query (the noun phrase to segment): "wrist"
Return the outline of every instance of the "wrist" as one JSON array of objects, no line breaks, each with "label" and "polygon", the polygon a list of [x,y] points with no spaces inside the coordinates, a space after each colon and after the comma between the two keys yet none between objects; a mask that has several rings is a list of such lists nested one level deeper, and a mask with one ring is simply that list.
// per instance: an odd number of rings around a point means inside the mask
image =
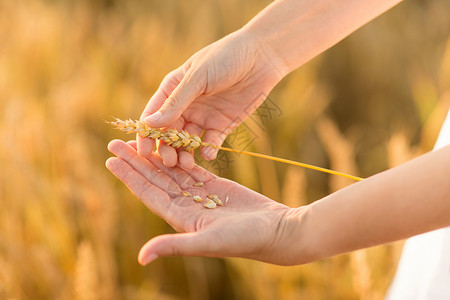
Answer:
[{"label": "wrist", "polygon": [[278,248],[274,252],[278,253],[277,263],[284,265],[297,265],[311,262],[317,259],[317,253],[311,245],[314,233],[308,225],[310,223],[311,205],[294,208],[289,208],[282,216],[278,225],[277,232],[277,236],[273,244]]},{"label": "wrist", "polygon": [[267,41],[264,35],[260,31],[256,30],[253,25],[247,24],[236,32],[243,41],[247,44],[250,49],[251,53],[255,53],[256,55],[260,56],[261,63],[265,65],[276,73],[276,77],[280,80],[288,74],[291,70],[284,59],[280,55]]}]

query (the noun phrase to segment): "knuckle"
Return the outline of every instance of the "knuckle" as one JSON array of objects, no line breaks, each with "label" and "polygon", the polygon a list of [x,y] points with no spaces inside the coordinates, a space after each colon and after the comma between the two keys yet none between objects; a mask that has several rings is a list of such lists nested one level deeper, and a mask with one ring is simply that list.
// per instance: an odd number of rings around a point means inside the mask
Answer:
[{"label": "knuckle", "polygon": [[176,69],[171,71],[164,77],[163,81],[169,81],[173,79],[178,80],[179,80],[180,74],[180,70],[178,69]]},{"label": "knuckle", "polygon": [[206,91],[207,85],[208,72],[206,68],[203,68],[199,67],[201,68],[191,68],[186,74],[184,80],[185,84],[189,86],[191,91],[198,93],[202,93]]},{"label": "knuckle", "polygon": [[172,95],[168,97],[165,103],[166,106],[169,107],[178,107],[181,103],[181,101],[178,95]]},{"label": "knuckle", "polygon": [[180,256],[182,254],[179,248],[176,244],[172,243],[171,244],[169,248],[168,246],[168,252],[169,256]]}]

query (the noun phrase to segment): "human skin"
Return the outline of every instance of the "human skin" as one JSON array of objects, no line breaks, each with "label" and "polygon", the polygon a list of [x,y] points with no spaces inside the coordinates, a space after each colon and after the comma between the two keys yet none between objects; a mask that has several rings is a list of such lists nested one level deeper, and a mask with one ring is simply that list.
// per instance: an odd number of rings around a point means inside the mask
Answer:
[{"label": "human skin", "polygon": [[[185,64],[167,75],[162,82],[159,88],[149,101],[141,117],[152,127],[165,127],[174,128],[179,130],[184,129],[190,133],[200,135],[204,132],[203,141],[216,145],[221,145],[228,134],[248,117],[263,101],[282,76],[262,50],[257,47],[251,36],[245,33],[237,32],[224,38],[194,54]],[[158,151],[166,166],[175,166],[179,161],[181,166],[188,169],[194,166],[193,154],[182,150],[178,151],[162,142],[158,146]],[[139,153],[146,157],[150,156],[155,142],[138,136],[137,138]],[[217,152],[214,148],[206,148],[201,151],[202,156],[207,159],[215,159]],[[158,110],[162,115],[158,121],[149,122],[145,117]]]},{"label": "human skin", "polygon": [[[241,29],[208,46],[196,53],[181,66],[166,76],[158,89],[149,101],[141,116],[150,127],[167,127],[186,130],[200,135],[205,132],[203,141],[220,146],[228,134],[248,117],[262,102],[277,83],[290,72],[335,44],[355,30],[401,1],[399,0],[279,0],[273,2]],[[174,166],[178,164],[185,169],[194,168],[193,154],[182,150],[177,150],[160,143],[158,152],[166,166]],[[149,157],[154,147],[154,141],[137,137],[138,151],[143,157]],[[201,153],[204,158],[210,160],[216,158],[217,150],[204,148]]]},{"label": "human skin", "polygon": [[[165,220],[179,233],[156,236],[144,245],[139,254],[139,262],[145,265],[159,257],[177,256],[243,257],[281,265],[302,264],[350,251],[394,241],[450,225],[450,186],[448,182],[450,175],[450,146],[424,155],[397,167],[378,174],[336,192],[307,206],[291,208],[248,189],[234,182],[219,177],[197,166],[188,170],[177,167],[166,167],[158,156],[141,157],[137,152],[135,140],[127,143],[116,139],[107,146],[116,157],[108,158],[106,167],[119,179],[152,211]],[[182,194],[185,189],[203,195],[216,194],[223,200],[230,198],[223,207],[210,210]],[[201,181],[205,183],[203,187],[192,190],[193,183]]]}]

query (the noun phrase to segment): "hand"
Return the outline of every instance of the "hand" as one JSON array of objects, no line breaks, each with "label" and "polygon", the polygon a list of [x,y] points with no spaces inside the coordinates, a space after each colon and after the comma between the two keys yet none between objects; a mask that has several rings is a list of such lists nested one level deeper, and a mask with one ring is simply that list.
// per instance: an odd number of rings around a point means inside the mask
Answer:
[{"label": "hand", "polygon": [[[268,49],[262,46],[249,32],[240,30],[210,45],[196,53],[182,66],[168,74],[162,82],[159,88],[149,101],[141,117],[150,127],[167,127],[186,130],[191,134],[195,133],[200,135],[205,131],[203,141],[220,146],[228,134],[242,122],[263,102],[270,91],[284,75],[274,66],[278,65]],[[190,169],[194,167],[193,154],[185,151],[178,151],[165,145],[162,141],[158,146],[158,151],[166,166],[173,167],[179,160],[181,168]],[[150,157],[154,145],[154,141],[137,137],[137,149],[141,156]],[[204,148],[200,151],[204,158],[210,160],[215,158],[218,151],[212,148]]]},{"label": "hand", "polygon": [[[159,257],[170,256],[244,257],[283,265],[294,264],[297,253],[294,246],[294,238],[293,234],[297,221],[298,209],[289,208],[227,179],[220,178],[197,166],[188,171],[177,167],[165,167],[160,158],[154,155],[144,158],[136,153],[136,141],[126,143],[116,139],[108,145],[109,150],[118,157],[108,158],[106,167],[129,188],[148,208],[168,222],[176,230],[183,233],[162,235],[152,239],[144,245],[139,254],[139,262],[144,265]],[[183,191],[189,191],[192,195],[200,195],[203,199],[209,194],[217,194],[225,205],[213,209],[204,208],[202,204],[194,202],[192,198],[183,196]],[[194,187],[195,182],[204,182],[204,187]]]}]

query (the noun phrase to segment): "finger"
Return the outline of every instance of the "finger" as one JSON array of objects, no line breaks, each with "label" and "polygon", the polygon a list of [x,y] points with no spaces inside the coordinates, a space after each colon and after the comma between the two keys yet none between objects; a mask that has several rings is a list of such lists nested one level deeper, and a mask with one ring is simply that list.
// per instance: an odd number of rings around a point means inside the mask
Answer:
[{"label": "finger", "polygon": [[169,167],[173,167],[177,165],[178,154],[176,150],[172,147],[167,145],[163,142],[159,142],[158,145],[158,153],[162,159],[165,166]]},{"label": "finger", "polygon": [[201,182],[205,183],[207,182],[219,178],[214,174],[197,165],[195,165],[193,169],[187,170],[187,173],[197,182]]},{"label": "finger", "polygon": [[137,171],[130,166],[127,162],[117,157],[111,157],[106,162],[106,167],[120,180],[128,187],[133,194],[137,197],[151,210],[156,214],[162,217],[165,211],[168,211],[171,201],[169,195],[151,183]]},{"label": "finger", "polygon": [[[194,168],[187,170],[182,170],[179,168],[173,168],[165,166],[160,156],[155,155],[151,155],[149,160],[156,168],[161,170],[168,174],[172,179],[176,180],[181,178],[187,175],[179,175],[185,173],[190,177],[188,183],[204,182],[204,183],[214,179],[218,178],[216,175],[197,165],[194,166]],[[184,188],[184,186],[180,184],[180,187]],[[180,181],[185,182],[186,180]]]},{"label": "finger", "polygon": [[162,235],[152,239],[143,246],[140,251],[138,257],[139,264],[145,265],[159,257],[174,256],[213,256],[218,252],[216,239],[213,234],[201,232],[193,232],[191,233],[183,233]]},{"label": "finger", "polygon": [[137,150],[140,156],[144,157],[148,159],[152,154],[155,146],[155,142],[153,139],[149,138],[144,138],[140,136],[137,134],[136,140],[137,142]]},{"label": "finger", "polygon": [[[112,140],[108,146],[108,149],[114,154],[129,162],[135,169],[142,172],[143,175],[151,181],[155,181],[156,185],[164,189],[167,184],[172,188],[170,190],[173,194],[178,196],[182,192],[180,188],[187,189],[193,186],[197,182],[201,180],[203,182],[216,178],[216,176],[209,172],[197,166],[191,171],[195,173],[196,179],[194,178],[183,169],[176,167],[167,167],[157,155],[151,155],[150,159],[142,159],[132,151],[125,146],[133,149],[134,141],[130,141],[126,143],[120,140]],[[156,176],[162,176],[164,180],[156,181],[159,177],[153,178]],[[176,185],[177,189],[173,190],[172,185]],[[173,181],[167,182],[168,178]]]},{"label": "finger", "polygon": [[187,189],[193,185],[198,182],[206,183],[213,180],[219,177],[212,173],[197,165],[193,168],[189,170],[184,170],[176,167],[174,168],[169,168],[164,165],[159,157],[154,155],[149,159],[155,167],[161,169],[167,174],[174,180],[176,181],[179,186],[183,189]]},{"label": "finger", "polygon": [[[178,159],[178,154],[177,150],[172,147],[167,145],[162,141],[159,140],[157,144],[158,146],[158,153],[163,160],[164,164],[168,167],[172,167],[176,166]],[[168,126],[168,127],[172,129],[176,129],[177,131],[181,131],[185,123],[183,119],[179,118],[173,123]]]},{"label": "finger", "polygon": [[137,150],[137,144],[136,140],[131,140],[127,141],[127,144],[131,146],[134,150]]},{"label": "finger", "polygon": [[179,158],[180,167],[186,170],[192,169],[195,165],[195,159],[194,161],[193,151],[188,152],[183,150],[179,150],[181,151],[178,151],[178,160]]},{"label": "finger", "polygon": [[170,178],[174,180],[178,186],[182,189],[188,189],[192,187],[197,181],[187,172],[181,168],[174,166],[176,167],[169,167],[165,165],[160,157],[153,155],[152,155],[149,160],[155,167],[161,170],[166,174],[171,177]]},{"label": "finger", "polygon": [[[178,153],[178,159],[181,167],[184,169],[188,170],[193,168],[195,164],[194,156],[194,152],[192,151],[179,150]],[[192,134],[196,134],[200,136],[201,136],[202,131],[201,127],[193,123],[188,123],[184,126],[184,130],[185,130],[192,135]]]},{"label": "finger", "polygon": [[[228,134],[231,133],[231,129],[226,129],[225,131],[221,131],[213,129],[207,131],[204,136],[203,141],[206,143],[220,147],[223,143]],[[207,160],[212,160],[216,158],[219,150],[212,147],[205,147],[201,149],[201,155]]]},{"label": "finger", "polygon": [[[145,108],[141,116],[141,120],[148,116],[152,114],[159,109],[167,98],[179,84],[183,74],[182,68],[181,67],[169,73],[162,81],[158,89],[155,93],[150,99]],[[137,145],[138,153],[142,156],[147,158],[151,156],[155,145],[155,143],[152,139],[139,137],[138,135],[137,140]]]},{"label": "finger", "polygon": [[162,81],[158,89],[148,102],[141,116],[141,120],[157,111],[164,103],[164,102],[179,84],[183,77],[184,72],[183,71],[183,66],[168,73]]},{"label": "finger", "polygon": [[205,183],[214,179],[219,178],[214,174],[197,165],[193,168],[189,170],[184,170],[180,168],[176,167],[167,167],[163,162],[161,157],[156,155],[151,155],[148,159],[156,168],[161,170],[177,182],[178,185],[183,189],[187,188],[197,182],[201,182]]},{"label": "finger", "polygon": [[171,177],[154,166],[149,160],[139,156],[135,150],[131,146],[124,142],[120,140],[114,140],[109,143],[108,148],[111,152],[120,158],[125,161],[133,168],[143,176],[146,180],[167,192],[170,196],[174,197],[179,196],[182,192],[178,185]]},{"label": "finger", "polygon": [[184,111],[196,98],[202,94],[206,86],[206,77],[204,73],[205,72],[189,69],[179,84],[165,101],[159,110],[143,120],[151,127],[163,127],[174,122],[179,118]]}]

